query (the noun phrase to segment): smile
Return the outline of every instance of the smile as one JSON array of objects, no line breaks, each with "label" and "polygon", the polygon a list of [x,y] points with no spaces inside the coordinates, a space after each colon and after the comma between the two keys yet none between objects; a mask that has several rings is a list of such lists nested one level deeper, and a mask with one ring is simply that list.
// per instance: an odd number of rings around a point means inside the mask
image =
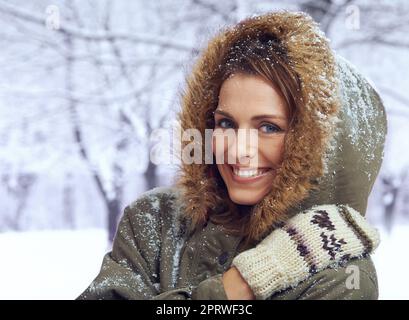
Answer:
[{"label": "smile", "polygon": [[254,177],[262,174],[270,170],[271,169],[257,169],[259,168],[253,169],[238,169],[233,167],[233,173],[238,176],[243,177]]},{"label": "smile", "polygon": [[267,176],[272,170],[271,168],[245,168],[247,169],[242,168],[240,169],[236,167],[229,165],[229,168],[232,175],[233,180],[237,182],[252,182],[260,179],[263,177]]}]

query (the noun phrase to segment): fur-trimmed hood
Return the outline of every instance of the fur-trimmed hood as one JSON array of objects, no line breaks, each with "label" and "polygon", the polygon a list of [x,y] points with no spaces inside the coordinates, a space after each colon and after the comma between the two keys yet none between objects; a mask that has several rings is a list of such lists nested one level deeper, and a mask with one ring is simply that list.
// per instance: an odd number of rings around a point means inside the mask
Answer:
[{"label": "fur-trimmed hood", "polygon": [[[205,138],[205,129],[211,129],[208,125],[217,106],[220,87],[214,87],[212,79],[220,65],[224,63],[229,49],[242,39],[264,33],[270,33],[276,36],[287,51],[290,66],[298,75],[301,81],[301,88],[304,107],[297,111],[297,121],[287,135],[283,162],[277,173],[270,193],[254,206],[249,222],[254,234],[266,235],[276,222],[283,221],[300,211],[315,205],[332,203],[348,205],[365,215],[367,200],[380,167],[383,155],[383,148],[386,132],[386,116],[380,97],[368,82],[346,61],[331,50],[329,42],[314,21],[305,13],[280,11],[246,19],[232,27],[225,28],[210,41],[200,56],[187,80],[187,84],[182,100],[182,109],[178,116],[182,131],[191,128],[197,128]],[[220,189],[214,178],[209,176],[209,168],[216,164],[186,164],[182,162],[177,178],[177,185],[182,193],[186,216],[203,222],[208,218],[209,214],[225,202],[226,192]],[[182,141],[182,148],[191,142]]]}]

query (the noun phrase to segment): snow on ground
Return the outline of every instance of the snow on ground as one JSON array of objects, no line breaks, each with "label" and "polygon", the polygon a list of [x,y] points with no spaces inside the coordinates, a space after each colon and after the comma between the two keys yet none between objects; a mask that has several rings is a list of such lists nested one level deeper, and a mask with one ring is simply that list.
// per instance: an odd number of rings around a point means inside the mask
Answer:
[{"label": "snow on ground", "polygon": [[377,272],[379,288],[379,299],[402,299],[409,300],[409,277],[408,273],[409,267],[409,252],[407,249],[407,245],[409,242],[409,225],[395,225],[390,234],[378,227],[378,229],[381,233],[381,242],[373,257]]},{"label": "snow on ground", "polygon": [[104,230],[92,229],[79,231],[63,231],[13,232],[0,234],[0,251],[2,256],[0,266],[0,299],[74,299],[88,286],[98,273],[104,254],[107,250],[107,234]]},{"label": "snow on ground", "polygon": [[[88,286],[98,273],[104,253],[108,251],[106,230],[92,229],[91,230],[65,231],[11,232],[0,234],[0,251],[2,255],[0,267],[0,299],[50,299],[54,300],[63,299],[73,300]],[[407,274],[409,267],[409,258],[405,244],[409,242],[409,225],[395,227],[390,235],[381,229],[381,243],[373,257],[377,270],[380,294],[379,299],[409,299],[409,278]]]}]

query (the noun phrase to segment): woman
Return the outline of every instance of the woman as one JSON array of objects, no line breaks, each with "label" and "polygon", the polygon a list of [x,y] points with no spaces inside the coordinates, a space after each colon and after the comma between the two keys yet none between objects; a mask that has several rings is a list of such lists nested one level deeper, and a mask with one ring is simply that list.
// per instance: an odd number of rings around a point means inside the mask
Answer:
[{"label": "woman", "polygon": [[[180,119],[182,129],[196,128],[204,135],[205,129],[214,129],[212,143],[213,163],[188,164],[183,162],[175,186],[158,188],[146,192],[125,209],[111,251],[105,255],[99,275],[77,299],[378,299],[377,276],[370,255],[379,243],[378,232],[364,220],[368,197],[381,165],[386,131],[386,118],[382,103],[377,93],[353,67],[331,50],[326,39],[311,18],[303,13],[277,12],[244,20],[232,28],[224,30],[211,41],[188,78]],[[240,140],[234,133],[244,130],[246,140]],[[256,132],[256,143],[252,142],[250,132]]]}]

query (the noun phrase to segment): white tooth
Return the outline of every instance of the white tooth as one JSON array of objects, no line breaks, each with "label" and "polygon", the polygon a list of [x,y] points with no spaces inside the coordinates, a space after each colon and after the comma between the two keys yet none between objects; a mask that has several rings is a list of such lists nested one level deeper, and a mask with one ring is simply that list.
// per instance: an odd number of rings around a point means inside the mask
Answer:
[{"label": "white tooth", "polygon": [[243,177],[248,177],[257,176],[263,174],[269,170],[264,169],[248,170],[241,170],[234,168],[233,169],[234,174]]}]

